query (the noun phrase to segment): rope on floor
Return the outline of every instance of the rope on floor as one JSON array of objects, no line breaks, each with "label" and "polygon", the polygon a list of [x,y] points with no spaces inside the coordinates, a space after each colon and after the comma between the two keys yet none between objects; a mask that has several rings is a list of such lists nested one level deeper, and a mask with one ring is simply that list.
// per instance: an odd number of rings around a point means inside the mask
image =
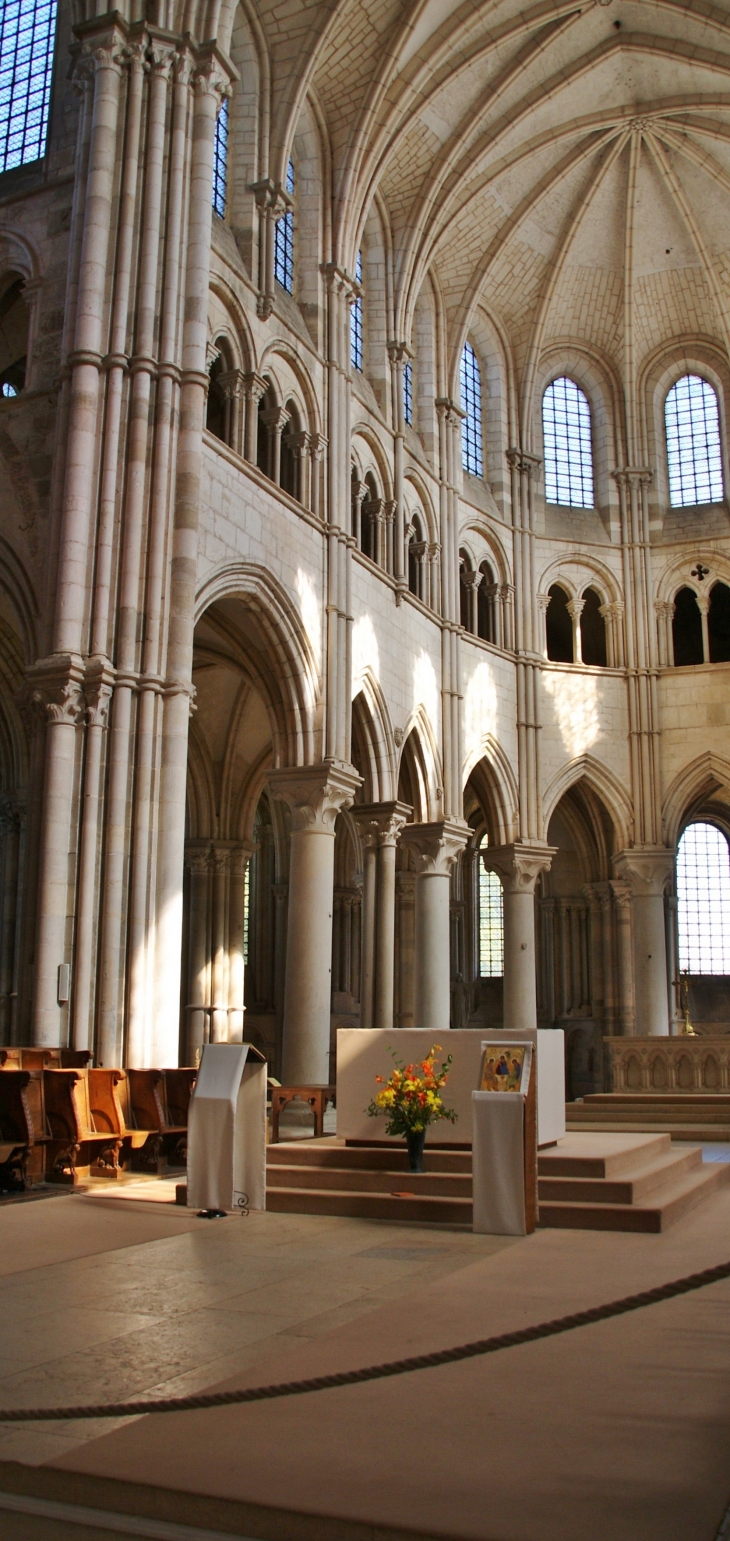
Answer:
[{"label": "rope on floor", "polygon": [[65,1407],[0,1409],[0,1423],[83,1420],[101,1418],[133,1417],[147,1414],[202,1410],[243,1404],[349,1386],[455,1363],[520,1345],[534,1342],[615,1317],[689,1293],[730,1277],[730,1261],[655,1288],[592,1308],[518,1330],[447,1349],[309,1379],[277,1383],[245,1389],[174,1397]]}]

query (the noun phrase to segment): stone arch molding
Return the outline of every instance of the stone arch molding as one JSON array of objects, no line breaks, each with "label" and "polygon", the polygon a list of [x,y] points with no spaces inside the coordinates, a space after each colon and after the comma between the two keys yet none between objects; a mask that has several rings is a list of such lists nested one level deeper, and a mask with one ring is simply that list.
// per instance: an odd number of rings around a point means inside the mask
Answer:
[{"label": "stone arch molding", "polygon": [[462,774],[462,788],[466,784],[473,772],[482,764],[486,768],[489,793],[490,809],[496,821],[496,844],[510,844],[515,837],[519,804],[519,790],[512,765],[503,747],[492,733],[487,733],[480,745],[476,746],[464,763]]},{"label": "stone arch molding", "polygon": [[[685,552],[667,565],[659,576],[657,583],[656,602],[660,604],[672,603],[679,588],[688,587],[698,595],[707,594],[718,580],[730,586],[730,557],[721,551],[704,548],[704,543],[698,542],[694,556]],[[697,568],[699,563],[707,570],[706,576],[701,579],[693,575],[692,569]]]},{"label": "stone arch molding", "polygon": [[550,820],[562,797],[579,781],[585,780],[603,803],[613,823],[617,850],[624,850],[631,845],[633,838],[633,817],[631,801],[625,788],[617,776],[605,765],[590,755],[585,754],[565,764],[557,774],[543,793],[543,810],[544,828],[548,829]]},{"label": "stone arch molding", "polygon": [[239,598],[255,615],[269,650],[284,713],[285,729],[278,751],[287,764],[294,766],[313,763],[316,758],[317,721],[321,695],[320,675],[313,644],[306,631],[303,620],[291,598],[271,574],[256,564],[233,563],[211,574],[199,590],[196,601],[195,622],[199,621],[212,604],[223,598]]},{"label": "stone arch molding", "polygon": [[353,677],[352,688],[353,703],[360,694],[364,700],[367,717],[363,724],[366,733],[369,758],[369,770],[373,786],[373,801],[389,801],[396,797],[398,752],[387,702],[381,686],[371,666],[367,664],[358,677]]},{"label": "stone arch molding", "polygon": [[577,552],[567,556],[561,554],[546,566],[538,582],[538,599],[543,598],[547,603],[548,591],[553,584],[559,584],[568,594],[570,600],[579,599],[587,587],[595,587],[600,593],[603,604],[613,604],[622,602],[622,595],[615,576],[607,566],[594,557]]},{"label": "stone arch molding", "polygon": [[678,843],[683,822],[693,805],[705,799],[716,798],[719,794],[730,806],[730,761],[709,751],[687,764],[677,775],[666,792],[662,808],[664,837],[666,845],[675,850]]},{"label": "stone arch molding", "polygon": [[433,725],[424,706],[420,703],[409,716],[402,731],[402,739],[398,761],[398,769],[402,760],[404,747],[412,734],[418,746],[420,764],[424,773],[427,808],[427,819],[422,822],[438,820],[442,815],[443,793],[443,773],[440,755]]}]

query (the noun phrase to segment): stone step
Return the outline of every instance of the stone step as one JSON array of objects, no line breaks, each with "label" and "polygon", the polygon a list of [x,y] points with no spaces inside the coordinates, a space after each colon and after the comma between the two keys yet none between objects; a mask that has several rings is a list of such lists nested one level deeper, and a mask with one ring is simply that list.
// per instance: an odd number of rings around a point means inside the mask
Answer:
[{"label": "stone step", "polygon": [[702,1153],[698,1146],[679,1152],[674,1150],[648,1165],[643,1165],[634,1173],[626,1173],[620,1178],[599,1179],[580,1177],[541,1176],[538,1183],[540,1203],[547,1201],[564,1201],[596,1204],[636,1205],[644,1202],[648,1197],[676,1184],[689,1174],[702,1168]]},{"label": "stone step", "polygon": [[[730,1093],[714,1092],[710,1093],[694,1092],[679,1092],[675,1090],[671,1092],[651,1091],[629,1091],[589,1094],[583,1100],[584,1105],[615,1105],[624,1104],[629,1105],[644,1104],[665,1105],[669,1104],[700,1105],[709,1107],[716,1106],[730,1109]],[[566,1104],[570,1107],[576,1104]]]},{"label": "stone step", "polygon": [[[654,1125],[657,1133],[665,1133],[673,1142],[722,1143],[730,1141],[730,1123],[708,1125],[703,1123],[685,1124],[675,1124],[665,1120]],[[599,1128],[602,1133],[610,1134],[619,1133],[640,1133],[646,1131],[646,1121],[641,1122],[626,1120],[619,1121],[613,1116],[600,1122],[588,1119],[570,1119],[569,1124],[570,1130],[579,1133],[595,1133]]]},{"label": "stone step", "polygon": [[711,1196],[730,1180],[730,1164],[717,1163],[692,1172],[651,1201],[637,1204],[589,1204],[577,1202],[540,1202],[539,1223],[541,1227],[659,1233]]},{"label": "stone step", "polygon": [[606,1121],[621,1122],[636,1122],[640,1120],[651,1126],[672,1121],[677,1125],[698,1123],[721,1126],[730,1124],[730,1107],[725,1104],[720,1106],[689,1104],[676,1102],[653,1103],[629,1103],[623,1102],[592,1104],[587,1102],[568,1104],[566,1108],[566,1123],[572,1126],[574,1122],[592,1122],[603,1125]]},{"label": "stone step", "polygon": [[[357,1170],[409,1171],[407,1148],[395,1142],[380,1146],[349,1146],[335,1137],[326,1137],[320,1140],[281,1142],[267,1147],[267,1167],[295,1165],[300,1166]],[[424,1171],[430,1172],[471,1174],[471,1150],[427,1149],[424,1153]]]},{"label": "stone step", "polygon": [[594,1133],[593,1128],[589,1124],[587,1132],[581,1132],[576,1140],[572,1127],[556,1146],[538,1152],[538,1174],[544,1176],[604,1179],[635,1172],[643,1165],[648,1165],[671,1152],[671,1139],[666,1133],[626,1133],[624,1139],[617,1135],[607,1150],[603,1131],[595,1131],[594,1141],[587,1138],[587,1133]]},{"label": "stone step", "polygon": [[472,1172],[449,1173],[428,1171],[417,1175],[401,1168],[369,1170],[344,1167],[320,1167],[308,1164],[274,1164],[267,1167],[267,1187],[269,1192],[280,1188],[351,1192],[391,1193],[404,1188],[411,1189],[419,1196],[457,1197],[472,1201]]},{"label": "stone step", "polygon": [[404,1182],[404,1188],[396,1193],[379,1193],[367,1191],[290,1187],[274,1187],[267,1190],[267,1210],[277,1213],[290,1213],[341,1216],[356,1218],[472,1226],[472,1207],[471,1198],[419,1196],[412,1187]]}]

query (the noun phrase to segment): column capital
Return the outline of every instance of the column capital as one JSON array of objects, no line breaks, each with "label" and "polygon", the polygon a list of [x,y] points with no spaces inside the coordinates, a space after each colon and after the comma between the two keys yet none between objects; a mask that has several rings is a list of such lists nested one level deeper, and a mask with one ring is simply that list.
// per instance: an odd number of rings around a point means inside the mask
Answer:
[{"label": "column capital", "polygon": [[609,886],[616,906],[619,910],[627,910],[631,908],[633,896],[631,888],[628,883],[620,881],[611,881]]},{"label": "column capital", "polygon": [[381,846],[396,845],[405,825],[413,816],[413,808],[399,801],[378,803],[357,805],[353,810],[353,814],[361,840],[364,845]]},{"label": "column capital", "polygon": [[76,726],[84,720],[86,701],[83,691],[84,666],[80,656],[73,654],[58,654],[36,662],[26,671],[24,695],[34,710],[49,722]]},{"label": "column capital", "polygon": [[514,893],[534,893],[538,879],[543,872],[549,870],[553,858],[557,853],[557,848],[552,848],[543,842],[535,841],[520,841],[508,845],[487,847],[481,851],[485,869],[497,873],[506,891]]},{"label": "column capital", "polygon": [[411,349],[405,341],[400,341],[390,340],[387,345],[388,358],[391,363],[397,367],[404,368],[407,363],[414,357]]},{"label": "column capital", "polygon": [[264,396],[269,387],[269,382],[254,371],[255,372],[242,373],[241,379],[244,395],[247,400],[251,399],[257,402]]},{"label": "column capital", "polygon": [[538,476],[542,463],[541,458],[525,453],[514,446],[506,451],[506,457],[510,468],[516,470],[530,478]]},{"label": "column capital", "polygon": [[634,897],[659,897],[663,895],[666,885],[672,876],[675,858],[673,852],[664,847],[645,847],[626,850],[617,854],[613,859],[616,872],[627,883]]},{"label": "column capital", "polygon": [[460,568],[460,580],[466,589],[478,590],[483,582],[484,576],[479,570]]},{"label": "column capital", "polygon": [[293,833],[302,831],[333,834],[337,814],[351,806],[362,779],[352,765],[333,760],[314,765],[281,769],[270,774],[268,784],[270,794],[274,799],[284,801],[290,807]]},{"label": "column capital", "polygon": [[411,850],[419,865],[421,874],[448,876],[452,865],[466,845],[471,835],[470,827],[460,822],[444,820],[436,822],[408,824],[403,829],[401,839]]},{"label": "column capital", "polygon": [[611,474],[620,486],[635,487],[645,486],[651,483],[653,473],[650,467],[624,467],[614,469]]},{"label": "column capital", "polygon": [[444,419],[453,426],[459,427],[462,421],[466,416],[466,412],[453,399],[446,397],[441,397],[436,399],[435,406],[438,416]]}]

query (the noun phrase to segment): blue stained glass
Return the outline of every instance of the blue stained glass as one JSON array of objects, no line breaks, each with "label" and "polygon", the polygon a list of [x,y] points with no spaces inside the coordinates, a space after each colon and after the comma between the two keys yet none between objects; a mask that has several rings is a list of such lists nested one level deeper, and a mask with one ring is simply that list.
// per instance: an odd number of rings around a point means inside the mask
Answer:
[{"label": "blue stained glass", "polygon": [[56,0],[0,0],[0,172],[40,159],[45,154],[52,76],[56,23]]},{"label": "blue stained glass", "polygon": [[[289,293],[293,293],[294,275],[294,212],[290,209],[276,221],[275,231],[274,271],[276,281]],[[295,185],[293,162],[289,159],[286,180],[286,191],[293,197]]]},{"label": "blue stained glass", "polygon": [[709,383],[700,377],[689,374],[677,381],[668,394],[665,404],[665,422],[671,507],[678,507],[723,501],[724,493],[718,407],[715,391]]},{"label": "blue stained glass", "polygon": [[679,843],[677,858],[677,903],[680,969],[693,974],[730,975],[730,851],[727,838],[716,826],[701,821],[686,827]]},{"label": "blue stained glass", "polygon": [[460,376],[461,403],[465,416],[462,421],[462,461],[464,470],[475,476],[482,476],[483,471],[481,376],[478,362],[472,344],[466,343],[461,357]]},{"label": "blue stained glass", "polygon": [[228,99],[224,98],[219,111],[216,126],[214,150],[212,202],[214,210],[221,218],[225,217],[227,190],[227,173],[229,118],[229,108]]},{"label": "blue stained glass", "polygon": [[587,508],[594,508],[591,420],[589,403],[583,391],[569,378],[563,377],[551,382],[544,394],[542,403],[545,480],[545,495],[548,503]]},{"label": "blue stained glass", "polygon": [[[362,296],[358,296],[351,304],[350,313],[350,347],[352,367],[361,372],[363,368],[363,303]],[[363,275],[362,251],[358,250],[355,275],[358,283],[362,283]]]},{"label": "blue stained glass", "polygon": [[412,361],[407,361],[404,367],[403,376],[403,391],[404,413],[405,421],[408,425],[412,425],[413,419],[413,372]]}]

